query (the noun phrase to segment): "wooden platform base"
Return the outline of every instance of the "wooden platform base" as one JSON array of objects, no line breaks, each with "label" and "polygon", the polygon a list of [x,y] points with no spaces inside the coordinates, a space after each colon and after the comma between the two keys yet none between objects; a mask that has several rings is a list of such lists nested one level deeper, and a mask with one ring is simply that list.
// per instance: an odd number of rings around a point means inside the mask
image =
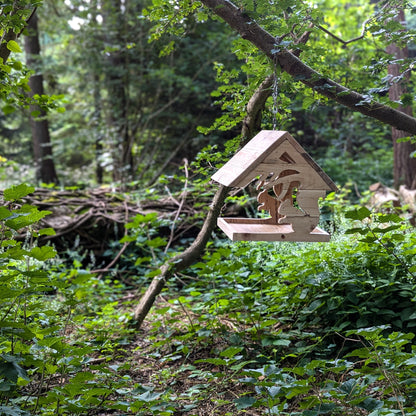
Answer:
[{"label": "wooden platform base", "polygon": [[330,239],[330,235],[321,229],[317,227],[310,233],[295,233],[291,225],[280,225],[272,224],[266,219],[218,218],[217,224],[232,241],[292,241],[315,242],[328,242]]}]

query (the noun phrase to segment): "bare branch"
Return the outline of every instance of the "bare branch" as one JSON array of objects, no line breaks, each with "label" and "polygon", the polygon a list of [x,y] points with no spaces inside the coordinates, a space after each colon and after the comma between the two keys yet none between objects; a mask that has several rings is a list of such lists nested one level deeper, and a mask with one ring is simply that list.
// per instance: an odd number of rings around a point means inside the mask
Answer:
[{"label": "bare branch", "polygon": [[347,41],[345,41],[336,35],[331,32],[327,29],[320,25],[316,25],[317,29],[318,28],[336,40],[341,43],[345,46],[351,43],[355,42],[364,38],[365,36],[367,24],[373,19],[369,18],[363,22],[362,26],[361,35],[358,36]]},{"label": "bare branch", "polygon": [[220,17],[243,38],[249,41],[258,48],[273,61],[277,61],[281,68],[296,80],[301,82],[323,95],[351,109],[412,134],[416,134],[416,119],[396,109],[375,101],[369,101],[367,97],[340,84],[324,76],[307,65],[288,50],[276,44],[275,37],[261,27],[229,0],[201,0],[202,3]]}]

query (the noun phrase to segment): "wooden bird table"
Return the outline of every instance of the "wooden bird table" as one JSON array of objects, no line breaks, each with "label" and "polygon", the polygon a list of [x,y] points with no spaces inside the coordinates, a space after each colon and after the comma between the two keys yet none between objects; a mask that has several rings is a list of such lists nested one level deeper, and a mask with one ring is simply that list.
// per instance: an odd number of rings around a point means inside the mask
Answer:
[{"label": "wooden bird table", "polygon": [[220,169],[213,175],[212,179],[227,187],[245,187],[250,183],[257,179],[258,200],[259,204],[258,209],[268,211],[270,218],[218,218],[218,225],[232,241],[293,241],[324,242],[329,241],[330,235],[318,227],[320,213],[318,200],[325,197],[327,191],[337,191],[337,187],[333,182],[292,136],[286,131],[274,131],[263,130],[257,135]]}]

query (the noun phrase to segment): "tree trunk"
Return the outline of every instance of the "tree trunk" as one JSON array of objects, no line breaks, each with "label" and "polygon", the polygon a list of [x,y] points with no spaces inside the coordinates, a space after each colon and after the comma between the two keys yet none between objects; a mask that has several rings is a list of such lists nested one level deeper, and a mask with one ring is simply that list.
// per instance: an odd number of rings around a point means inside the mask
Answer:
[{"label": "tree trunk", "polygon": [[[31,112],[30,121],[31,127],[34,159],[37,180],[47,183],[57,183],[58,179],[52,155],[52,147],[50,138],[48,121],[46,117],[46,113],[38,104],[33,104],[29,107]],[[40,46],[38,32],[38,22],[37,15],[35,12],[30,19],[27,26],[28,34],[25,38],[25,49],[27,66],[31,69],[35,70],[35,74],[30,77],[29,82],[29,86],[31,90],[30,97],[37,95],[41,96],[44,95],[43,82],[43,77],[39,70],[40,56]]]},{"label": "tree trunk", "polygon": [[109,45],[116,45],[115,49],[107,54],[107,58],[108,64],[105,70],[106,84],[108,92],[109,102],[108,123],[113,136],[114,145],[113,150],[113,158],[114,162],[113,171],[113,180],[119,182],[124,183],[131,179],[133,171],[132,140],[129,129],[129,100],[128,85],[129,81],[128,74],[129,68],[128,53],[125,49],[125,38],[127,34],[126,21],[126,14],[128,14],[128,2],[118,1],[106,1],[102,3],[102,13],[104,20],[103,24],[107,32],[107,41]]},{"label": "tree trunk", "polygon": [[[416,151],[416,145],[409,141],[399,143],[398,140],[404,137],[410,136],[412,134],[394,127],[392,129],[392,137],[394,153],[394,167],[393,172],[394,182],[394,186],[397,190],[400,185],[405,185],[410,189],[416,189],[416,158],[412,157],[412,153]],[[402,95],[407,92],[406,84],[410,81],[410,73],[405,74],[402,80],[397,82],[398,77],[402,75],[401,71],[401,67],[399,63],[391,63],[388,68],[388,72],[391,77],[391,84],[389,92],[389,97],[391,101],[400,101]],[[396,44],[392,44],[387,47],[387,52],[399,60],[408,58],[408,47],[401,49]],[[411,106],[403,107],[401,104],[397,109],[412,117],[412,110]],[[403,9],[398,11],[397,21],[405,22],[405,17]]]},{"label": "tree trunk", "polygon": [[97,183],[100,185],[103,183],[104,170],[101,163],[101,158],[103,150],[103,139],[101,131],[101,119],[102,115],[101,104],[101,98],[99,76],[95,73],[93,78],[94,88],[94,128],[97,135],[95,141],[95,161],[96,165],[95,170]]}]

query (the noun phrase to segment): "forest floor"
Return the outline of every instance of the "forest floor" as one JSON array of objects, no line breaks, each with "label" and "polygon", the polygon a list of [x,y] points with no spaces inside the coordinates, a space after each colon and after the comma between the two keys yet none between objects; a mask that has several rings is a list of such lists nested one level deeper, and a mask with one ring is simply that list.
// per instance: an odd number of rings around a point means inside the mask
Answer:
[{"label": "forest floor", "polygon": [[[131,331],[128,345],[119,345],[110,358],[101,356],[96,359],[105,359],[108,366],[119,366],[126,369],[124,375],[128,375],[134,385],[147,387],[151,393],[146,413],[137,413],[145,415],[171,414],[175,416],[196,416],[233,415],[258,416],[266,414],[264,408],[236,410],[235,400],[254,392],[254,388],[248,387],[237,378],[242,375],[237,367],[222,365],[218,359],[212,358],[219,356],[218,352],[227,348],[233,323],[225,317],[216,323],[220,330],[217,334],[206,327],[192,334],[188,332],[194,322],[201,321],[204,316],[196,316],[194,312],[182,306],[174,309],[172,320],[172,304],[165,297],[160,297],[155,307],[150,313],[140,329]],[[114,413],[97,413],[103,416],[116,414]],[[170,319],[167,315],[167,307],[170,312]]]},{"label": "forest floor", "polygon": [[[227,343],[220,334],[211,334],[207,336],[201,331],[203,336],[193,336],[187,340],[187,334],[191,311],[184,309],[180,311],[176,310],[175,323],[169,327],[170,323],[166,322],[166,326],[159,331],[154,328],[159,325],[161,317],[159,311],[172,306],[166,299],[161,298],[155,308],[156,312],[150,313],[147,319],[139,330],[134,333],[132,343],[123,352],[120,362],[115,361],[116,364],[132,363],[128,374],[134,383],[151,387],[154,391],[163,392],[169,391],[170,399],[177,397],[175,405],[179,407],[172,414],[176,416],[195,416],[234,415],[257,416],[264,415],[264,409],[248,409],[237,411],[234,401],[253,390],[249,388],[238,380],[236,369],[215,364],[213,357],[218,356],[218,350],[227,349]],[[231,321],[226,322],[224,317],[224,325],[232,326]],[[199,317],[193,316],[197,321]]]}]

